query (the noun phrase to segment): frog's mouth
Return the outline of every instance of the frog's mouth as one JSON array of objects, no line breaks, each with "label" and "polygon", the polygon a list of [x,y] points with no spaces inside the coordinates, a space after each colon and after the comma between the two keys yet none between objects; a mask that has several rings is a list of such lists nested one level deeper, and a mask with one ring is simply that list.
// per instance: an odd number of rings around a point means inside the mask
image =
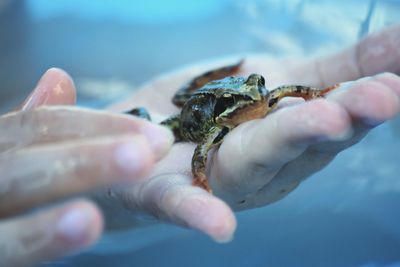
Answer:
[{"label": "frog's mouth", "polygon": [[[231,127],[234,127],[242,123],[250,120],[257,119],[265,117],[268,111],[268,107],[265,101],[256,101],[258,102],[247,103],[243,103],[236,105],[231,106],[227,108],[222,112],[218,113],[218,114],[218,115],[214,117],[217,123]],[[214,115],[217,115],[216,111]]]},{"label": "frog's mouth", "polygon": [[222,97],[218,99],[217,100],[214,107],[214,118],[216,118],[220,116],[222,114],[229,110],[231,110],[232,107],[235,106],[235,100],[234,96],[230,95],[229,97]]}]

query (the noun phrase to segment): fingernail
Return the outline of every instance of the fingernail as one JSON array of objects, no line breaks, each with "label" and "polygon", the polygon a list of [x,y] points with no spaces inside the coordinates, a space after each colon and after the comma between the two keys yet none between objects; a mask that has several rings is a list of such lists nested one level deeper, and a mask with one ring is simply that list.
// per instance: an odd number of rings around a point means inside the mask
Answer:
[{"label": "fingernail", "polygon": [[222,244],[231,242],[234,238],[234,234],[230,234],[232,235],[229,235],[221,237],[215,238],[214,236],[213,240],[218,243],[221,243]]},{"label": "fingernail", "polygon": [[144,158],[146,158],[148,152],[144,150],[144,146],[139,145],[137,142],[132,141],[130,142],[124,143],[118,146],[114,153],[114,158],[116,165],[126,173],[129,174],[137,174],[142,172],[145,166]]},{"label": "fingernail", "polygon": [[171,131],[167,128],[166,127],[151,123],[147,123],[149,124],[144,125],[142,129],[142,131],[147,138],[156,156],[161,157],[167,152],[173,143],[174,141],[174,137]]},{"label": "fingernail", "polygon": [[35,108],[45,103],[48,99],[50,94],[50,90],[54,88],[61,87],[59,86],[60,78],[59,80],[59,75],[56,75],[57,71],[57,69],[49,69],[49,70],[45,72],[39,81],[35,89],[34,90],[25,102],[22,107],[22,110],[30,110]]},{"label": "fingernail", "polygon": [[60,218],[57,227],[57,232],[69,242],[69,243],[85,245],[89,234],[92,219],[91,213],[89,210],[82,208],[76,208],[70,210]]},{"label": "fingernail", "polygon": [[47,91],[42,90],[42,88],[40,87],[36,87],[34,90],[22,106],[21,110],[25,111],[27,110],[31,110],[37,107],[46,102],[46,101],[49,97],[49,92]]}]

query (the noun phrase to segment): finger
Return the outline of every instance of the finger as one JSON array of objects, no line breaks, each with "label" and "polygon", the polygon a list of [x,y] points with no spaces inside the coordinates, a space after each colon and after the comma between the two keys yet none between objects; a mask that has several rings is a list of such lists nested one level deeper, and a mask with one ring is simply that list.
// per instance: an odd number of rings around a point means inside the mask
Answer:
[{"label": "finger", "polygon": [[384,122],[396,116],[400,111],[400,77],[390,73],[383,73],[375,76],[364,78],[354,82],[350,82],[343,84],[342,89],[332,93],[328,96],[328,100],[336,103],[344,108],[351,119],[353,127],[353,135],[347,139],[339,141],[317,144],[311,147],[312,150],[324,153],[335,154],[361,140],[371,129]]},{"label": "finger", "polygon": [[242,203],[253,194],[268,184],[271,180],[286,163],[296,158],[304,152],[310,144],[327,140],[341,140],[351,133],[350,119],[345,111],[339,105],[323,100],[316,100],[278,110],[263,119],[249,122],[241,125],[227,136],[214,157],[214,164],[211,170],[211,184],[216,194],[220,195],[234,206]]},{"label": "finger", "polygon": [[[232,210],[222,201],[218,198],[197,187],[192,186],[192,177],[182,174],[175,174],[177,171],[171,172],[165,171],[160,174],[147,181],[140,186],[138,186],[124,190],[120,193],[125,207],[134,211],[142,210],[150,213],[161,220],[169,222],[198,230],[208,235],[215,240],[219,242],[226,242],[231,240],[236,227],[236,221]],[[181,150],[187,152],[186,146],[174,146],[173,151],[161,162],[156,167],[154,172],[159,173],[159,169],[165,170],[162,165],[171,163],[171,157]]]},{"label": "finger", "polygon": [[51,68],[42,76],[38,83],[36,87],[29,97],[27,98],[19,109],[24,110],[31,110],[39,106],[44,105],[71,105],[75,104],[76,100],[76,92],[74,84],[72,80],[68,74],[62,70],[57,68]]},{"label": "finger", "polygon": [[2,172],[0,184],[0,217],[12,215],[33,207],[59,199],[73,194],[82,193],[95,188],[120,182],[134,181],[144,176],[156,159],[164,155],[168,149],[167,145],[162,149],[153,149],[145,137],[138,135],[131,135],[127,136],[118,136],[77,141],[29,148],[13,153],[6,154],[1,157],[0,166]]},{"label": "finger", "polygon": [[393,117],[398,114],[400,103],[400,77],[390,73],[384,73],[368,78],[366,78],[353,82],[347,84],[348,90],[339,90],[331,94],[328,99],[336,102],[343,106],[357,124],[356,126],[360,128],[367,128],[369,129]]},{"label": "finger", "polygon": [[0,117],[0,129],[2,129],[2,134],[0,137],[0,151],[4,151],[34,144],[50,143],[83,138],[106,136],[118,134],[127,134],[140,133],[146,135],[153,146],[165,147],[171,142],[172,136],[170,131],[163,127],[135,117],[131,116],[102,111],[98,111],[73,107],[41,107],[31,111],[23,111],[10,113]]},{"label": "finger", "polygon": [[95,205],[88,201],[84,200],[80,200],[57,207],[53,208],[46,211],[6,221],[0,222],[0,255],[2,266],[35,266],[45,261],[54,260],[68,255],[91,245],[98,239],[102,231],[103,225],[103,220],[100,212]]},{"label": "finger", "polygon": [[365,78],[358,81],[349,83],[345,88],[329,95],[328,99],[341,105],[346,111],[352,122],[353,134],[342,140],[323,142],[318,142],[308,147],[306,151],[293,161],[286,164],[277,174],[272,181],[258,191],[257,195],[253,200],[261,205],[266,203],[270,203],[283,197],[291,191],[305,178],[316,172],[328,164],[339,152],[352,145],[358,142],[367,134],[369,130],[381,123],[395,116],[400,110],[400,78],[394,74],[384,73],[371,78]]},{"label": "finger", "polygon": [[314,84],[317,85],[326,86],[340,82],[345,81],[355,80],[364,76],[369,76],[384,72],[400,73],[400,52],[398,48],[400,45],[400,25],[394,25],[374,34],[372,34],[354,46],[332,56],[327,57],[309,64],[307,68],[299,68],[299,72],[308,72],[317,73],[318,79]]}]

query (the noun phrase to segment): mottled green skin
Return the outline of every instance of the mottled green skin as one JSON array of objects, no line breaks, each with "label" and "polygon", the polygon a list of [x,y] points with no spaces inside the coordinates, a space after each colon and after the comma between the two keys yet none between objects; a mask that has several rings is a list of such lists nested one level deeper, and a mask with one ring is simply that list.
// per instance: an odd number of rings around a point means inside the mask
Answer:
[{"label": "mottled green skin", "polygon": [[[263,77],[257,74],[251,74],[248,79],[238,77],[227,77],[223,79],[209,82],[201,88],[190,94],[183,94],[181,89],[179,102],[183,104],[180,114],[171,117],[161,123],[171,129],[174,133],[177,142],[182,141],[190,141],[198,144],[194,152],[192,160],[192,170],[194,178],[194,184],[199,186],[211,192],[205,173],[208,152],[212,147],[221,143],[225,135],[242,121],[243,114],[257,102],[262,102],[262,107],[267,107],[268,92],[265,87],[265,81]],[[260,117],[265,116],[267,108],[264,108],[265,112],[256,116]],[[254,119],[254,114],[252,118],[246,118],[245,120]],[[238,122],[234,119],[239,115]]]},{"label": "mottled green skin", "polygon": [[[246,79],[241,77],[225,77],[236,73],[244,61],[236,64],[219,68],[205,73],[195,78],[185,86],[178,90],[173,99],[173,103],[182,108],[181,112],[165,120],[161,124],[167,126],[173,131],[176,142],[189,141],[197,144],[192,159],[193,184],[201,187],[211,193],[211,189],[206,178],[206,166],[208,151],[213,147],[221,143],[228,132],[241,123],[254,119],[265,117],[277,104],[282,97],[290,96],[301,97],[307,100],[322,97],[330,91],[336,88],[336,86],[329,87],[322,90],[300,85],[281,86],[269,92],[265,89],[265,80],[261,75],[253,74]],[[128,113],[149,119],[148,114],[142,108],[132,110]]]},{"label": "mottled green skin", "polygon": [[210,82],[192,94],[185,102],[179,115],[174,117],[174,126],[170,119],[161,123],[173,129],[178,126],[179,131],[175,130],[178,137],[177,139],[181,141],[190,141],[199,144],[206,142],[215,144],[222,140],[222,136],[217,136],[218,140],[208,140],[216,128],[220,129],[221,134],[225,135],[229,130],[237,125],[231,123],[225,123],[219,119],[228,118],[237,110],[240,110],[251,105],[257,101],[265,101],[269,92],[264,87],[264,79],[259,75],[253,74],[246,80],[241,77],[229,77],[219,80]]}]

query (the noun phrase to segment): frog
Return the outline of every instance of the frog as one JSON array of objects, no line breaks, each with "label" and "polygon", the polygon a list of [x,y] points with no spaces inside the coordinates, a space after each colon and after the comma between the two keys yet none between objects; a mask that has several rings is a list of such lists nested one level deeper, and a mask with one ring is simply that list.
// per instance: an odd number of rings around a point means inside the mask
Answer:
[{"label": "frog", "polygon": [[[264,118],[275,109],[280,100],[285,97],[302,97],[305,101],[325,97],[328,93],[338,87],[338,84],[321,89],[303,85],[283,85],[271,90],[266,89],[265,79],[261,74],[253,73],[246,77],[236,76],[241,70],[244,59],[234,64],[220,67],[206,72],[195,77],[179,89],[172,98],[172,102],[181,109],[180,113],[171,116],[160,123],[172,130],[176,142],[192,142],[196,144],[191,162],[193,180],[192,184],[212,193],[212,189],[207,178],[207,162],[209,151],[213,148],[217,148],[223,141],[227,134],[240,124],[252,120]],[[150,115],[144,107],[132,109],[126,113],[151,120]]]}]

